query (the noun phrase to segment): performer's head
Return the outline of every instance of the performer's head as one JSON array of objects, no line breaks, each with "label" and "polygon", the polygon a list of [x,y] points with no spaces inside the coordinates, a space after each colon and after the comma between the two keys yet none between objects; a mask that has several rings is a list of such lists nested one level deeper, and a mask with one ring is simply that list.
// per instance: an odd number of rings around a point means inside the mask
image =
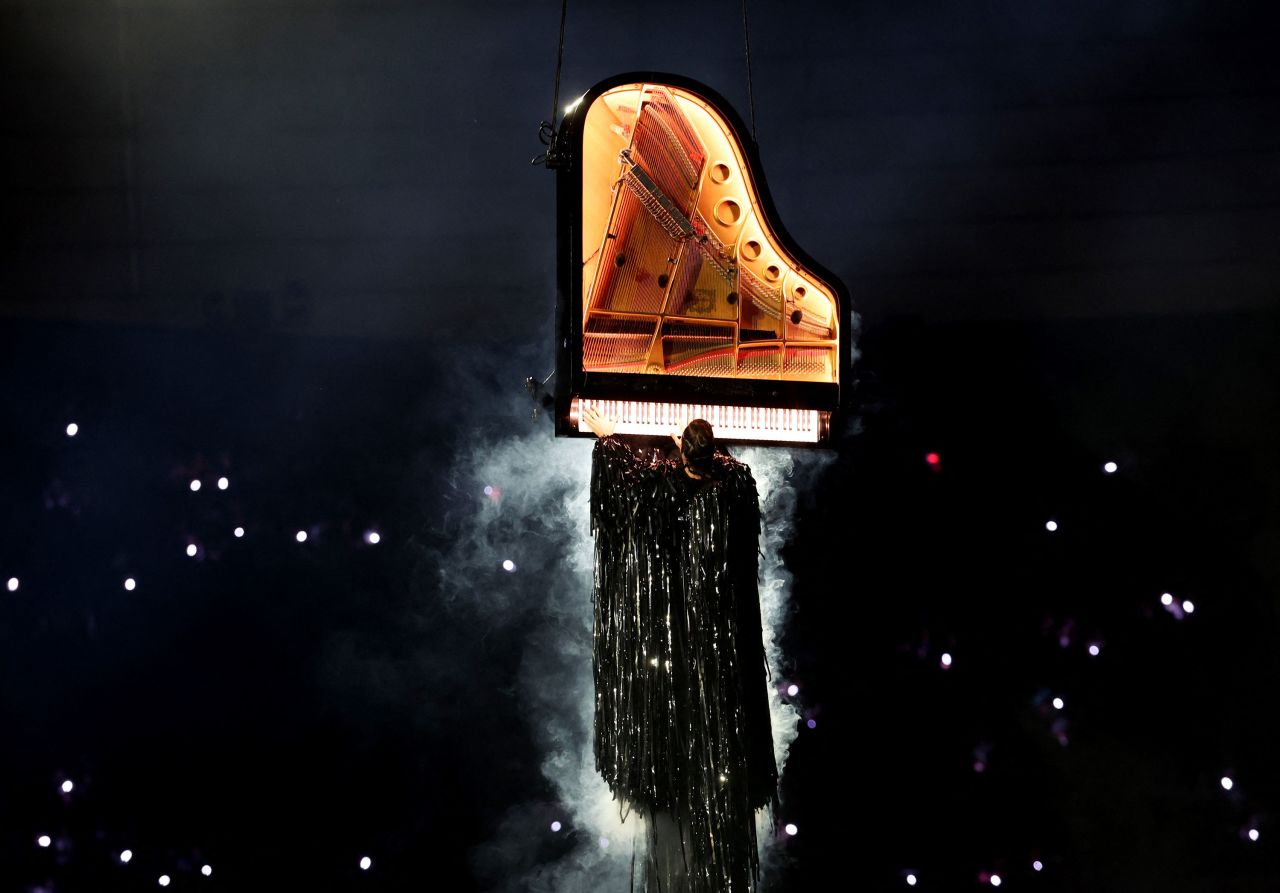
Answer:
[{"label": "performer's head", "polygon": [[708,474],[711,470],[713,456],[715,452],[715,440],[712,426],[704,419],[694,419],[685,428],[681,438],[681,451],[684,463],[696,474]]}]

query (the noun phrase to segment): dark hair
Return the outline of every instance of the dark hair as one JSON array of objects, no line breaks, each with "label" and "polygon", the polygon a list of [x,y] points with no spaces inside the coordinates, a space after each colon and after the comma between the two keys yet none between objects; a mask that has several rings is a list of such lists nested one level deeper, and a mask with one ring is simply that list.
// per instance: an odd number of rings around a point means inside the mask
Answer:
[{"label": "dark hair", "polygon": [[695,419],[686,426],[681,438],[681,450],[688,464],[696,473],[704,474],[710,471],[716,447],[714,434],[711,425],[703,419]]}]

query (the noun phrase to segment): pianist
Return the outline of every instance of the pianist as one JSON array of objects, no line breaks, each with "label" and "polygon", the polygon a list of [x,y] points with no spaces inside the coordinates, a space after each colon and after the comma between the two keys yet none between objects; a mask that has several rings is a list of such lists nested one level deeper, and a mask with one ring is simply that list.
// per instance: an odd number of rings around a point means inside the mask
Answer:
[{"label": "pianist", "polygon": [[624,819],[634,809],[645,819],[648,841],[644,889],[666,893],[712,893],[753,890],[759,877],[755,811],[776,806],[777,774],[774,761],[757,584],[758,496],[749,468],[717,448],[710,424],[699,418],[673,438],[680,447],[679,459],[621,440],[612,421],[589,407],[582,420],[600,438],[594,447],[591,486],[591,522],[595,539],[594,609],[595,765],[611,788]]}]

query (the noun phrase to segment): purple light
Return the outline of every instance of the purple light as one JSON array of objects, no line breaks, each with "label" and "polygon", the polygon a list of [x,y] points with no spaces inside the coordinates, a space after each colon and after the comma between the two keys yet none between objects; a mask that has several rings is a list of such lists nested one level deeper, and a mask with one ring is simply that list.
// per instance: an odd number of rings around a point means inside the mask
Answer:
[{"label": "purple light", "polygon": [[788,686],[786,690],[788,696],[793,697],[798,696],[799,689],[798,685],[793,683]]},{"label": "purple light", "polygon": [[953,656],[949,653],[943,653],[940,658],[940,664],[943,669],[948,669],[952,667],[953,663]]},{"label": "purple light", "polygon": [[1097,657],[1100,653],[1100,646],[1096,643],[1091,643],[1088,647],[1088,653],[1092,656]]},{"label": "purple light", "polygon": [[561,822],[557,820],[552,822],[550,826],[551,832],[559,832],[563,827]]},{"label": "purple light", "polygon": [[610,845],[610,839],[606,836],[601,836],[598,840],[599,846],[603,849],[607,849]]},{"label": "purple light", "polygon": [[1034,871],[1039,872],[1043,870],[1043,863],[1039,860],[1033,860],[1032,866]]},{"label": "purple light", "polygon": [[816,719],[809,719],[806,724],[809,729],[816,729]]}]

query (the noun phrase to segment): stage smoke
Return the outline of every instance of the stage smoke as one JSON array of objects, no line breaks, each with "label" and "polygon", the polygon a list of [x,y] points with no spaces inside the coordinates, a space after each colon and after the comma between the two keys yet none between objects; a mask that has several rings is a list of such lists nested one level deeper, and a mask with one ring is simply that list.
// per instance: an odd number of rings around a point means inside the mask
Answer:
[{"label": "stage smoke", "polygon": [[[592,731],[594,693],[591,668],[593,544],[589,524],[589,488],[592,441],[555,439],[547,427],[535,428],[517,436],[468,439],[466,451],[454,463],[455,508],[447,522],[455,534],[451,545],[438,559],[440,594],[455,611],[474,612],[486,622],[519,633],[522,646],[517,697],[541,756],[541,771],[557,795],[555,814],[566,819],[557,843],[571,842],[571,850],[549,853],[546,804],[514,803],[492,839],[472,853],[477,878],[490,890],[558,893],[628,891],[634,850],[643,842],[643,825],[635,814],[621,820],[618,806],[593,766]],[[785,664],[777,642],[788,611],[791,576],[782,562],[781,547],[793,531],[798,489],[828,462],[828,454],[780,448],[735,450],[751,467],[759,488],[763,521],[760,593],[766,651],[772,676],[770,690],[776,755],[781,769],[797,732],[798,716],[793,705],[783,703],[774,686]],[[761,822],[762,871],[767,869],[776,835]],[[506,555],[514,559],[519,575],[499,571]]]}]

